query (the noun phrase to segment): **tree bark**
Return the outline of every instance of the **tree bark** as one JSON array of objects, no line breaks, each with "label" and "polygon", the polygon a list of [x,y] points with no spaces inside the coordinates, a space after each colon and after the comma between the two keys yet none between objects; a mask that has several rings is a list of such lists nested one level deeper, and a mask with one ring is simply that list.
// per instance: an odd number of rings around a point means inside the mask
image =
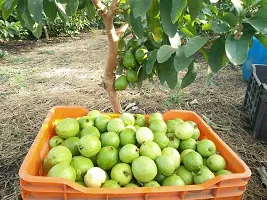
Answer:
[{"label": "tree bark", "polygon": [[122,110],[119,98],[117,93],[114,87],[115,74],[114,70],[116,69],[117,63],[117,57],[118,43],[119,37],[116,32],[113,22],[113,20],[117,7],[119,1],[117,0],[113,0],[111,4],[110,9],[107,9],[105,5],[99,0],[92,0],[93,3],[102,16],[102,17],[107,35],[108,39],[108,55],[105,68],[104,77],[104,87],[106,91],[114,113],[120,113],[123,111]]},{"label": "tree bark", "polygon": [[46,40],[49,40],[49,36],[48,31],[46,26],[42,27],[44,28],[44,32],[45,34]]}]

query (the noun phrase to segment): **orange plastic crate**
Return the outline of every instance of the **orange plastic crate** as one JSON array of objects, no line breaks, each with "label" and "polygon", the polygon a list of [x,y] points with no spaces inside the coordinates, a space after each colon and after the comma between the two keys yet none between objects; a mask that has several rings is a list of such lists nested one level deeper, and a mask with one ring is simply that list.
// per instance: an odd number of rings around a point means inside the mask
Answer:
[{"label": "orange plastic crate", "polygon": [[[207,138],[213,141],[221,155],[226,159],[227,165],[227,169],[235,173],[230,175],[222,175],[199,185],[161,187],[159,188],[121,188],[117,189],[95,188],[87,188],[80,185],[67,179],[47,177],[43,176],[42,163],[49,150],[48,140],[54,135],[55,124],[60,120],[64,118],[71,117],[76,118],[87,114],[89,111],[82,107],[54,107],[50,111],[43,124],[34,142],[24,160],[19,171],[22,199],[27,200],[41,199],[50,200],[83,200],[87,199],[100,200],[116,200],[120,199],[135,200],[174,200],[212,199],[221,199],[234,200],[241,199],[251,175],[251,171],[248,167],[213,131],[196,113],[189,111],[172,110],[163,114],[164,119],[167,120],[178,117],[184,120],[192,120],[196,122],[201,132],[200,139]],[[113,118],[118,117],[119,114],[108,114]]]}]

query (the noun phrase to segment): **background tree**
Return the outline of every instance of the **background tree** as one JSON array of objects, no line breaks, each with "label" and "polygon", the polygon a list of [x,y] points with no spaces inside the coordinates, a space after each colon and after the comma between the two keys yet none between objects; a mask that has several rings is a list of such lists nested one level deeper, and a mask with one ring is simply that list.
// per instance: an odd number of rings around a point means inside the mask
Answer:
[{"label": "background tree", "polygon": [[[122,111],[116,90],[124,90],[127,86],[134,87],[141,87],[143,81],[147,79],[151,81],[157,76],[161,84],[167,83],[171,90],[177,87],[184,88],[191,84],[197,78],[197,69],[194,61],[196,53],[200,52],[208,63],[207,74],[207,82],[216,73],[230,62],[235,65],[240,65],[246,60],[249,48],[252,44],[252,36],[257,37],[267,48],[267,0],[228,0],[222,1],[212,0],[113,0],[104,2],[99,0],[0,0],[0,9],[3,19],[7,20],[14,9],[22,25],[28,29],[38,38],[42,35],[44,23],[42,19],[44,14],[51,22],[55,20],[58,15],[65,23],[80,9],[85,9],[89,20],[93,19],[97,10],[101,14],[108,39],[108,55],[105,69],[103,85],[106,90],[114,112]],[[118,15],[123,18],[124,24],[116,31],[114,24],[114,17]],[[183,70],[187,70],[186,75],[179,81],[178,74]]]}]

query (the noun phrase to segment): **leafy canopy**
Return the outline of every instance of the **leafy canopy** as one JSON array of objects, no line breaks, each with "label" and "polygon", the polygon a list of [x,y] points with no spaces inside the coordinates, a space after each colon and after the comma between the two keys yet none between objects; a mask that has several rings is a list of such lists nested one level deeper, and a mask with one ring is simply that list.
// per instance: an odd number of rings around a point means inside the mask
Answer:
[{"label": "leafy canopy", "polygon": [[[138,75],[138,86],[142,86],[142,81],[146,79],[153,80],[153,76],[157,76],[162,84],[166,82],[171,89],[175,88],[178,84],[182,88],[186,87],[192,83],[197,77],[197,67],[194,62],[196,53],[201,52],[209,65],[207,70],[209,77],[216,73],[230,62],[236,65],[240,65],[246,60],[249,48],[252,42],[252,37],[256,36],[267,48],[267,0],[225,0],[223,1],[213,0],[121,0],[117,15],[131,25],[125,34],[132,37],[126,41],[125,38],[120,39],[118,55],[123,58],[127,51],[135,52],[138,48],[143,47],[147,49],[147,59],[143,62],[137,64],[136,68]],[[38,39],[42,34],[42,15],[45,15],[51,22],[58,16],[66,21],[78,11],[76,10],[83,8],[87,10],[87,16],[89,20],[94,19],[96,10],[90,0],[0,0],[0,9],[3,19],[7,19],[14,10],[18,13],[18,17],[22,25],[29,29]],[[180,81],[176,75],[187,68],[187,74]],[[119,66],[117,71],[122,70]]]}]

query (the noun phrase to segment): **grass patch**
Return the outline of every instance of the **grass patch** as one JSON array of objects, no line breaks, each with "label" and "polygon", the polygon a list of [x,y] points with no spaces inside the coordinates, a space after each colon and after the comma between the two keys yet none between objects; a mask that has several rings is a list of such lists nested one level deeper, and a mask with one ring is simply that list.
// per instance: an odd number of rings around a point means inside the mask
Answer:
[{"label": "grass patch", "polygon": [[25,63],[31,61],[31,59],[30,58],[26,58],[22,56],[9,56],[5,59],[13,63],[20,64]]},{"label": "grass patch", "polygon": [[4,83],[9,81],[10,77],[8,74],[6,74],[0,73],[0,84],[4,84]]},{"label": "grass patch", "polygon": [[30,71],[26,71],[21,68],[17,68],[15,67],[13,68],[8,69],[6,68],[0,68],[0,83],[8,83],[12,85],[16,85],[21,89],[26,87],[26,78],[28,73],[29,75]]},{"label": "grass patch", "polygon": [[40,50],[39,49],[38,54],[54,55],[55,53],[55,51],[53,50]]}]

